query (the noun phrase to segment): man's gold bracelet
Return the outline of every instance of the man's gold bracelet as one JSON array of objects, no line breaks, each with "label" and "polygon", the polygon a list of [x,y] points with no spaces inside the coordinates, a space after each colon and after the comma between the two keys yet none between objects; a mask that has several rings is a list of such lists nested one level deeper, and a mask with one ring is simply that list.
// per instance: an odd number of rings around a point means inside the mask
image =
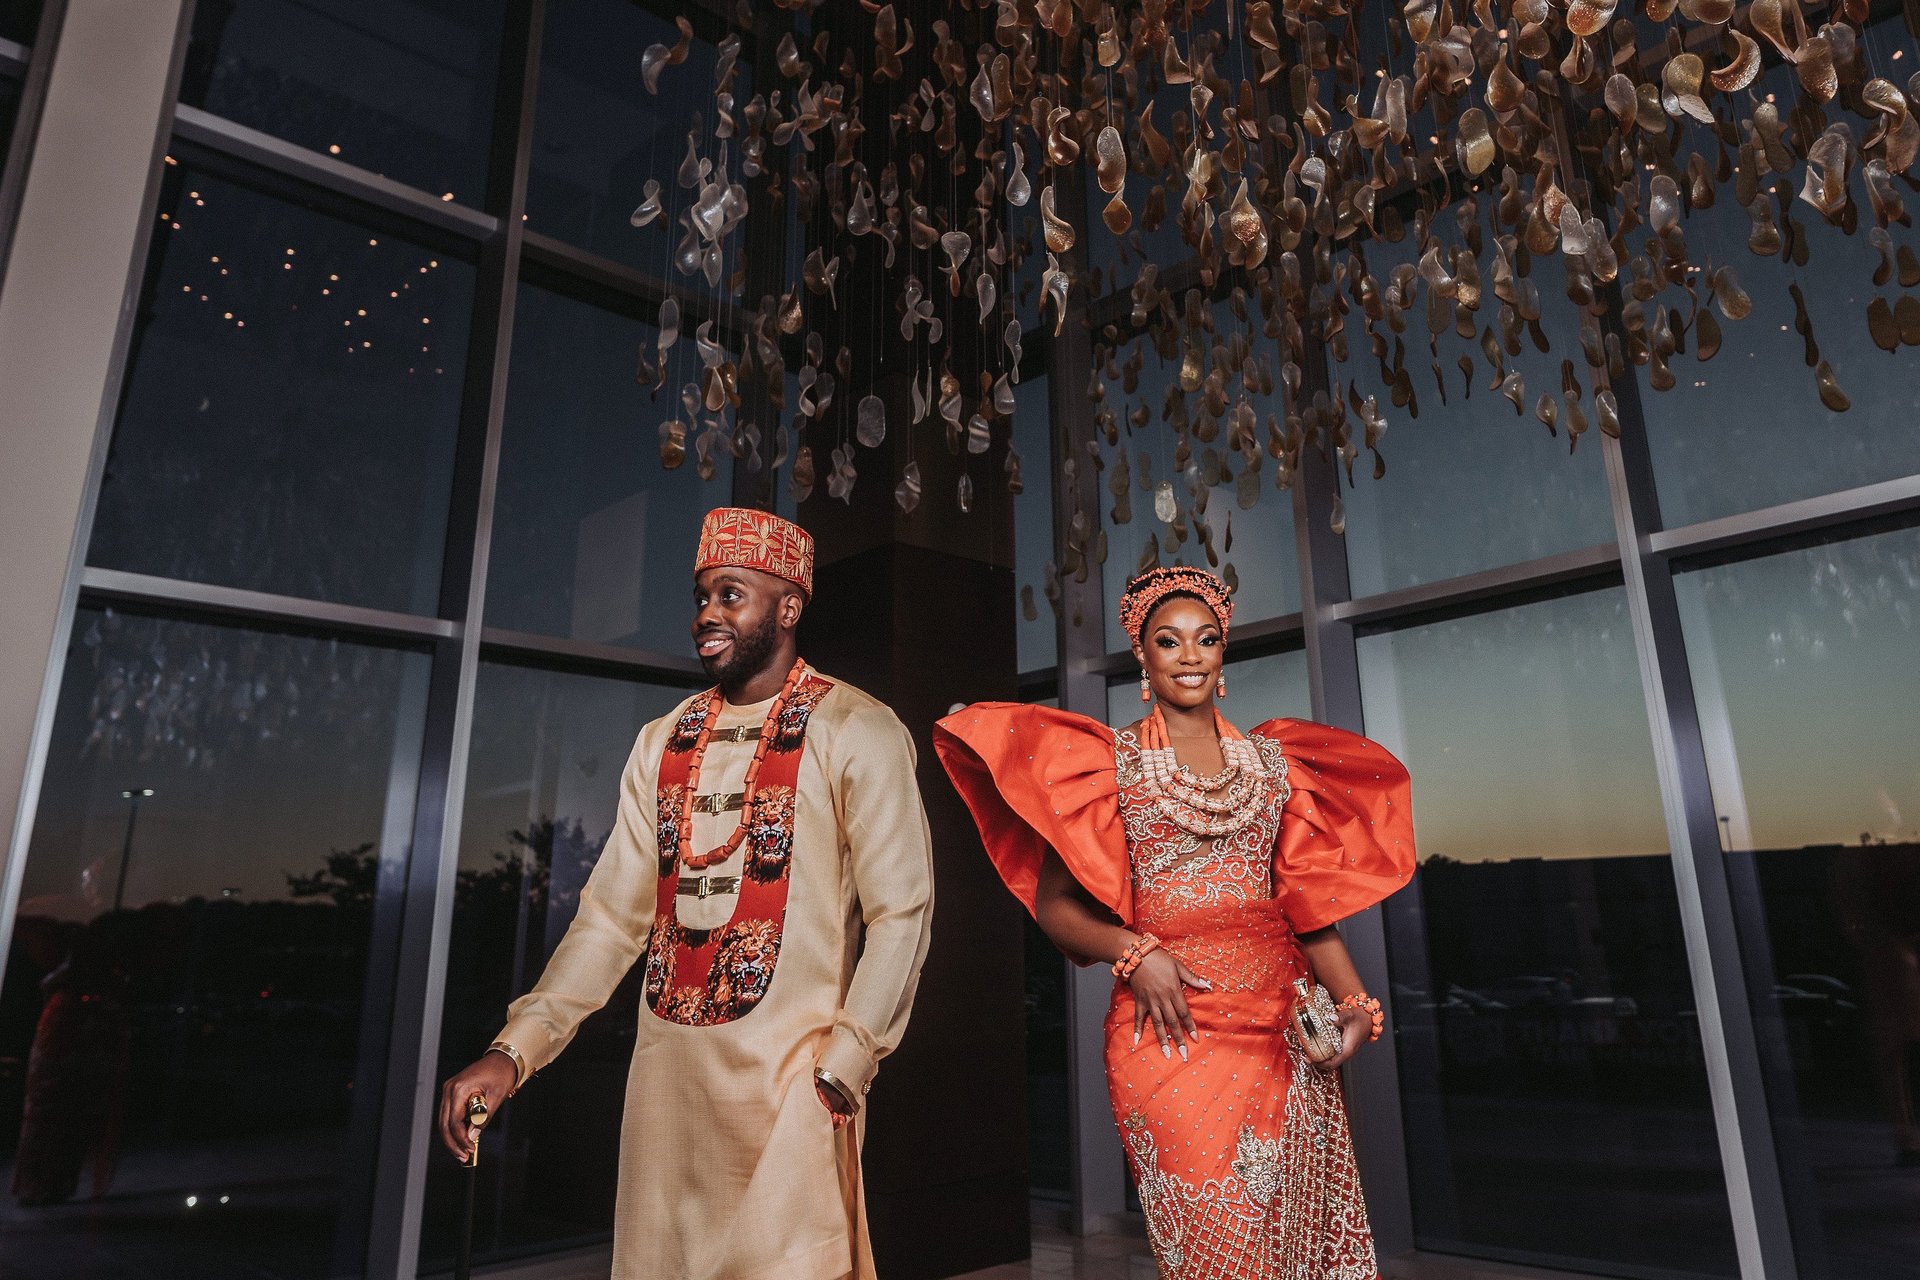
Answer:
[{"label": "man's gold bracelet", "polygon": [[516,1068],[516,1079],[513,1092],[517,1092],[524,1084],[530,1075],[525,1059],[515,1047],[505,1041],[496,1041],[488,1046],[487,1052],[497,1052],[509,1058]]},{"label": "man's gold bracelet", "polygon": [[814,1074],[815,1080],[826,1085],[839,1095],[846,1104],[851,1113],[858,1105],[853,1092],[846,1083],[824,1068],[815,1067]]}]

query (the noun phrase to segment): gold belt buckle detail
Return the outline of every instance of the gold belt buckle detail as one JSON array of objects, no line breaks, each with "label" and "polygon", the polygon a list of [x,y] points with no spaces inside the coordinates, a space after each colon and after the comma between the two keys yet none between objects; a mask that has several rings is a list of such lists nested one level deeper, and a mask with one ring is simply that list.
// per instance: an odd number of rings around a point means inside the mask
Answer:
[{"label": "gold belt buckle detail", "polygon": [[713,877],[701,876],[681,880],[677,890],[678,896],[690,896],[701,900],[711,896],[738,892],[739,876],[725,876]]}]

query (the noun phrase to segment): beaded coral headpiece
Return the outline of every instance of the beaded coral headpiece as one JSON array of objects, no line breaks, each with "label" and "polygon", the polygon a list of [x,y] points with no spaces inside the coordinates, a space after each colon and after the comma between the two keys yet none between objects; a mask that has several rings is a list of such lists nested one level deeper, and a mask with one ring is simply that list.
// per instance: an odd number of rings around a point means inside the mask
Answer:
[{"label": "beaded coral headpiece", "polygon": [[1187,594],[1199,598],[1214,614],[1224,634],[1228,628],[1233,609],[1227,586],[1219,577],[1205,570],[1188,566],[1156,567],[1134,578],[1120,600],[1119,615],[1123,628],[1130,639],[1138,639],[1141,628],[1161,601],[1170,595]]},{"label": "beaded coral headpiece", "polygon": [[795,584],[811,596],[814,565],[814,545],[811,536],[797,526],[777,516],[761,510],[738,508],[719,508],[709,512],[703,522],[694,569],[696,574],[716,566],[744,567],[765,572]]}]

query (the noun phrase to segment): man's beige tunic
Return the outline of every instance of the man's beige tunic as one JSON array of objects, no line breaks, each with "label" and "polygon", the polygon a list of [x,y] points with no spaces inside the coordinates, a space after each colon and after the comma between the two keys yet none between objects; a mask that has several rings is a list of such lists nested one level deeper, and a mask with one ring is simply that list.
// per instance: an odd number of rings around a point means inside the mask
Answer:
[{"label": "man's beige tunic", "polygon": [[[904,1029],[929,937],[933,885],[929,833],[917,790],[912,739],[887,706],[836,680],[810,717],[798,783],[791,874],[782,944],[771,984],[759,1006],[734,1021],[708,1027],[665,1022],[643,1005],[625,1104],[613,1268],[614,1280],[825,1280],[872,1275],[858,1165],[860,1121],[837,1135],[814,1090],[813,1070],[823,1067],[861,1096]],[[502,1035],[536,1071],[559,1055],[585,1017],[600,1007],[645,949],[657,891],[656,780],[665,741],[687,703],[643,728],[624,772],[616,826],[581,895],[579,911],[534,990],[514,1004]],[[755,746],[715,741],[704,758],[699,793],[739,791]],[[695,928],[725,925],[736,898],[678,899],[681,921]],[[708,850],[723,842],[740,817],[698,813],[688,849]],[[717,725],[760,724],[769,703],[723,711]],[[743,852],[703,874],[738,876]]]}]

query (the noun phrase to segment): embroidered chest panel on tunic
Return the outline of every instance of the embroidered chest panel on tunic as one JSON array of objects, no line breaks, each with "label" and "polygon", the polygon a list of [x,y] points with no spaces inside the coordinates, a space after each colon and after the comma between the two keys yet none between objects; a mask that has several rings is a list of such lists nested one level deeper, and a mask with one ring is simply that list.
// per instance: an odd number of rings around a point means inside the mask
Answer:
[{"label": "embroidered chest panel on tunic", "polygon": [[657,788],[658,885],[655,918],[647,944],[644,991],[647,1004],[661,1019],[686,1025],[718,1025],[744,1017],[762,1002],[770,986],[780,953],[794,845],[798,780],[810,717],[833,684],[810,674],[795,690],[775,721],[747,812],[744,868],[733,918],[720,929],[698,930],[682,926],[677,913],[681,858],[691,832],[680,829],[691,760],[714,695],[711,691],[694,699],[671,732],[663,752]]}]

